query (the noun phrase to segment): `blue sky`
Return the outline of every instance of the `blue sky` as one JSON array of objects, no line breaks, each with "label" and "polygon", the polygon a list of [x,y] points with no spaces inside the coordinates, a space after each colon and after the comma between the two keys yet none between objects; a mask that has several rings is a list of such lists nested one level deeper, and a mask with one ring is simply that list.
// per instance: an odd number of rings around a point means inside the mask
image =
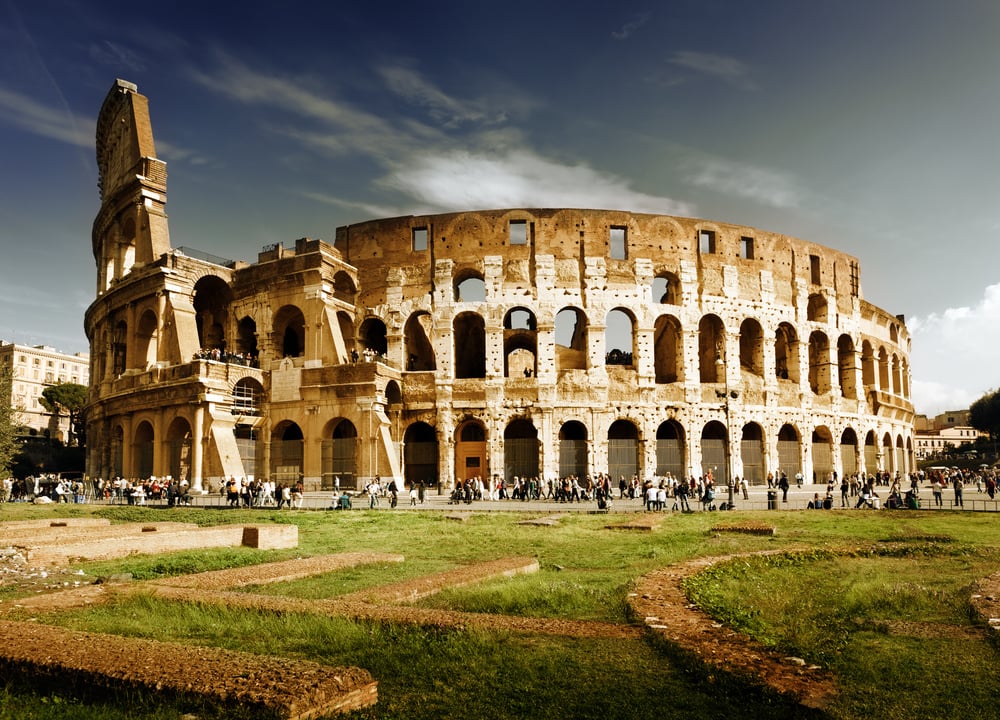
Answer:
[{"label": "blue sky", "polygon": [[99,204],[94,146],[95,115],[116,77],[131,81],[149,98],[157,153],[167,164],[171,244],[253,262],[262,246],[309,236],[331,240],[338,225],[382,216],[496,207],[599,207],[706,217],[796,236],[858,256],[865,299],[906,318],[913,337],[913,394],[918,413],[957,409],[1000,385],[1000,142],[1000,4],[992,0],[758,0],[683,0],[630,5],[617,2],[348,2],[138,3],[0,0],[0,340],[87,351],[82,319],[97,286],[89,232]]}]

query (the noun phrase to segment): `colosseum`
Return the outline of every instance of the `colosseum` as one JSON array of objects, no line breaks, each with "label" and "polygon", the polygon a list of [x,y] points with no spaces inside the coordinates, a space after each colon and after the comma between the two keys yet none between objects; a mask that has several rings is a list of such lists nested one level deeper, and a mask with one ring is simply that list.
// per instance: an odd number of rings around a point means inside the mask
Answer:
[{"label": "colosseum", "polygon": [[282,483],[302,481],[307,490],[363,486],[371,476],[448,486],[457,479],[584,475],[692,477],[711,472],[721,481],[738,476],[760,484],[770,471],[825,481],[833,473],[907,472],[913,465],[908,331],[903,320],[863,300],[859,260],[847,254],[787,236],[722,222],[614,210],[517,208],[380,219],[337,228],[334,243],[308,238],[264,247],[253,264],[171,245],[166,214],[166,165],[156,157],[147,100],[131,83],[116,81],[102,106],[96,130],[102,204],[92,229],[98,295],[86,312],[85,327],[91,346],[91,388],[87,412],[88,472],[92,477],[182,476],[196,489],[215,490],[226,477],[264,477]]}]

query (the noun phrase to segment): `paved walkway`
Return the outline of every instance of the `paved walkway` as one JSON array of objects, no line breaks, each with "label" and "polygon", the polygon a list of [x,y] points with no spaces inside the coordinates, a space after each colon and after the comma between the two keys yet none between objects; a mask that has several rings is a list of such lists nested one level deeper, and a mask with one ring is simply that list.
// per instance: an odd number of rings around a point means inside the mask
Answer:
[{"label": "paved walkway", "polygon": [[[391,508],[388,497],[379,498],[376,511],[405,512],[413,510],[431,510],[465,512],[523,511],[537,513],[584,512],[599,512],[596,501],[561,503],[548,500],[517,501],[513,500],[475,501],[471,504],[454,505],[449,503],[447,494],[438,495],[435,489],[426,492],[423,505],[411,506],[408,493],[400,493],[396,509]],[[801,489],[794,486],[789,490],[787,502],[781,502],[781,492],[774,489],[777,510],[804,510],[817,492],[821,498],[825,496],[826,486],[805,484]],[[1000,496],[991,501],[986,493],[977,493],[974,487],[964,490],[964,511],[1000,512]],[[737,492],[732,500],[736,510],[769,510],[768,490],[765,485],[750,488],[749,499],[744,500]],[[921,488],[919,495],[922,510],[963,510],[954,505],[954,493],[949,490],[944,491],[942,508],[934,508],[930,487]],[[333,491],[306,492],[303,502],[303,509],[322,510],[330,508],[333,496]],[[618,498],[616,490],[610,511],[614,513],[645,513],[645,505],[640,499]],[[193,497],[193,505],[205,507],[226,507],[226,500],[218,494]],[[370,509],[368,495],[358,494],[352,497],[353,511]],[[724,489],[716,494],[715,502],[717,507],[729,500]],[[833,510],[842,509],[839,489],[833,496]],[[883,486],[876,489],[883,501],[888,495],[888,488]],[[692,510],[701,511],[701,504],[689,499]],[[853,509],[859,498],[851,497],[847,508]],[[673,498],[668,498],[668,512],[673,503]]]}]

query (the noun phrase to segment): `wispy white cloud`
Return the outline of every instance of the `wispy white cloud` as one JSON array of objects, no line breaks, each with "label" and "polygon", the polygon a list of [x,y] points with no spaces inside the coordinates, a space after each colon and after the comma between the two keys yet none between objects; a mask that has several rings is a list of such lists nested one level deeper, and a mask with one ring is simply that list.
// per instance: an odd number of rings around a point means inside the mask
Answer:
[{"label": "wispy white cloud", "polygon": [[384,184],[427,204],[432,209],[446,210],[489,207],[558,207],[621,208],[635,211],[687,215],[692,214],[694,208],[686,203],[633,190],[625,179],[596,171],[583,164],[567,165],[549,160],[523,147],[499,153],[482,153],[458,150],[443,154],[424,154],[410,158],[382,180]]},{"label": "wispy white cloud", "polygon": [[134,73],[141,73],[147,70],[147,63],[139,54],[123,44],[108,40],[91,43],[88,49],[88,54],[91,60],[102,65],[108,65],[127,70]]},{"label": "wispy white cloud", "polygon": [[721,54],[682,50],[674,53],[667,61],[672,65],[722,80],[734,86],[746,89],[755,89],[756,86],[751,77],[750,67],[745,63],[735,58]]},{"label": "wispy white cloud", "polygon": [[651,13],[642,13],[635,16],[623,25],[621,29],[611,33],[612,38],[620,41],[628,39],[633,33],[644,25],[651,17]]},{"label": "wispy white cloud", "polygon": [[[225,59],[217,75],[202,75],[199,80],[241,102],[278,108],[308,122],[270,123],[269,128],[310,148],[338,156],[358,152],[379,164],[386,174],[373,181],[374,186],[404,196],[405,212],[512,206],[603,207],[626,208],[642,212],[690,214],[693,208],[686,203],[633,190],[625,179],[599,171],[584,164],[570,165],[545,157],[531,148],[516,128],[496,126],[501,116],[486,109],[492,104],[482,99],[462,100],[452,98],[411,68],[381,68],[379,74],[390,93],[431,114],[442,126],[436,127],[408,118],[390,122],[345,102],[299,85],[293,80],[259,73],[231,59]],[[329,197],[310,188],[301,194],[317,201],[383,212],[386,208]],[[514,99],[520,112],[531,104]],[[458,125],[476,125],[460,132]]]},{"label": "wispy white cloud", "polygon": [[974,306],[954,307],[922,317],[910,317],[907,322],[913,341],[911,360],[914,375],[913,400],[918,412],[932,415],[944,410],[964,408],[983,394],[1000,386],[1000,334],[996,331],[1000,323],[1000,283],[986,287],[982,296]]},{"label": "wispy white cloud", "polygon": [[746,198],[770,207],[781,208],[796,208],[802,203],[803,193],[793,176],[773,170],[722,158],[698,156],[687,163],[686,181],[695,186],[706,188],[731,196]]},{"label": "wispy white cloud", "polygon": [[6,90],[0,88],[0,123],[5,123],[32,134],[92,150],[94,143],[96,120],[77,117],[63,109],[45,105],[26,95]]}]

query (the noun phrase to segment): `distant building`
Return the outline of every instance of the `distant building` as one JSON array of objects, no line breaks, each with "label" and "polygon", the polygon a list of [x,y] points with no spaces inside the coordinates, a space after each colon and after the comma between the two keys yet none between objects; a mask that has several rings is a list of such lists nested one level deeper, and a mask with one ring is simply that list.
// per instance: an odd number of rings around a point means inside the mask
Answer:
[{"label": "distant building", "polygon": [[0,402],[8,402],[17,412],[16,421],[24,427],[28,434],[66,441],[69,431],[69,419],[66,415],[56,418],[45,409],[41,403],[42,392],[50,386],[62,383],[89,384],[89,353],[65,354],[51,347],[22,345],[0,341],[0,365],[12,369],[12,387],[10,398],[0,398]]},{"label": "distant building", "polygon": [[914,437],[915,456],[917,460],[924,460],[945,454],[967,443],[972,443],[985,434],[970,426],[943,427],[939,430],[932,430],[916,431]]}]

